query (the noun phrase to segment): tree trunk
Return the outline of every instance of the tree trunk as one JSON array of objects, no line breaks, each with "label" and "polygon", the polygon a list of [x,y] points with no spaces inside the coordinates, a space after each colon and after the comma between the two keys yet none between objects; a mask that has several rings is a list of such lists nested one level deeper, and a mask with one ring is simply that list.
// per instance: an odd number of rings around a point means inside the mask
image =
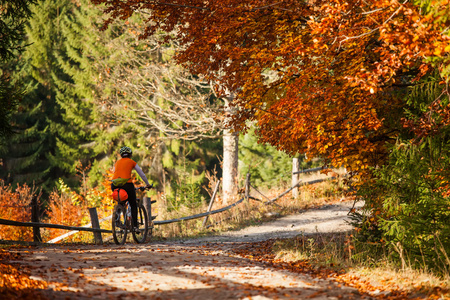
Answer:
[{"label": "tree trunk", "polygon": [[[237,180],[238,172],[238,148],[239,134],[229,129],[224,129],[223,140],[223,164],[222,168],[223,190],[223,204],[230,204],[233,199],[237,196],[238,186]],[[226,112],[228,113],[232,113],[229,107],[229,103],[233,97],[231,96],[226,98],[225,102]]]},{"label": "tree trunk", "polygon": [[222,170],[223,174],[223,200],[224,204],[229,204],[236,197],[237,193],[237,181],[238,159],[238,134],[228,129],[224,130],[223,143],[223,166]]}]

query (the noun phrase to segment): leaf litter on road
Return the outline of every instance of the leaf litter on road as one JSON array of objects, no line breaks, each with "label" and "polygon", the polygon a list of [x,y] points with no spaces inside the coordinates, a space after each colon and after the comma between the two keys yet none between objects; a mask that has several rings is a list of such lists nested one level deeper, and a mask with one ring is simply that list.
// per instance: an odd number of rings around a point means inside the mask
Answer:
[{"label": "leaf litter on road", "polygon": [[[2,269],[2,294],[13,293],[23,299],[95,298],[154,299],[207,299],[214,295],[214,299],[299,299],[419,299],[416,292],[402,290],[388,281],[383,285],[374,285],[368,280],[358,277],[343,270],[319,267],[304,259],[287,261],[277,258],[273,250],[276,239],[267,239],[267,236],[278,236],[276,231],[263,233],[264,240],[252,240],[256,235],[249,235],[247,230],[239,239],[237,235],[227,236],[220,240],[196,240],[186,243],[184,241],[146,244],[142,245],[130,244],[119,246],[108,244],[101,246],[76,244],[21,248],[11,247],[0,252],[0,263],[13,269],[13,277],[3,276],[8,273]],[[439,299],[446,291],[437,289],[434,293],[427,294],[428,299]],[[303,213],[300,220],[304,222],[309,219]],[[314,212],[314,221],[322,210]],[[254,228],[259,234],[262,228]],[[334,216],[337,210],[331,210]]]}]

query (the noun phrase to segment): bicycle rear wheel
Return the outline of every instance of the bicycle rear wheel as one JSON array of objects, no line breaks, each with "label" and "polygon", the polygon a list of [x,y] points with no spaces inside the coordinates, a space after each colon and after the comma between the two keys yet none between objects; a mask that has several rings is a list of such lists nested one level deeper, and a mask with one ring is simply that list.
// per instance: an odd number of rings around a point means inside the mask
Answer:
[{"label": "bicycle rear wheel", "polygon": [[125,207],[121,204],[116,204],[113,211],[112,222],[112,230],[114,242],[119,245],[123,245],[125,243],[127,236],[126,212]]},{"label": "bicycle rear wheel", "polygon": [[133,230],[132,231],[132,236],[136,243],[142,243],[146,241],[148,232],[148,219],[147,210],[141,205],[136,209],[138,209],[137,214],[137,220],[138,228]]}]

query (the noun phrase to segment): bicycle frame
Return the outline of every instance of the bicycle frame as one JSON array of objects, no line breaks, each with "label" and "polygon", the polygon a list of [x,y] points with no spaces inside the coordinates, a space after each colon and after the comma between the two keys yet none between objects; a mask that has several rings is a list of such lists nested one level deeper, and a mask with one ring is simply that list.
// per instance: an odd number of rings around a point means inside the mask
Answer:
[{"label": "bicycle frame", "polygon": [[[131,231],[133,238],[136,243],[142,243],[146,241],[148,236],[149,230],[149,217],[147,211],[142,202],[140,198],[136,198],[137,206],[137,221],[138,227],[134,228],[132,226],[131,208],[128,201],[121,202],[116,204],[113,211],[112,225],[112,229],[114,241],[117,244],[123,245],[126,240],[128,232]],[[153,222],[150,228],[150,236],[152,232]],[[136,190],[143,190],[146,188],[136,188]],[[152,204],[157,201],[151,201]],[[151,222],[153,219],[151,217]]]}]

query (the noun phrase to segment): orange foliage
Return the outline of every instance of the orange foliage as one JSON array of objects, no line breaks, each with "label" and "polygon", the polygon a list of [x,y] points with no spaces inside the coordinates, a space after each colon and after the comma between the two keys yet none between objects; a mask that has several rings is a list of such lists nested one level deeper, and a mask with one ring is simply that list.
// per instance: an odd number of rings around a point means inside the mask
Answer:
[{"label": "orange foliage", "polygon": [[[96,207],[98,215],[100,219],[110,215],[114,205],[111,195],[110,184],[111,172],[107,170],[107,175],[100,186],[89,189],[85,197],[72,190],[60,180],[60,189],[52,192],[49,198],[49,203],[46,213],[46,218],[39,221],[46,223],[73,226],[81,226],[90,222],[88,207]],[[24,222],[31,222],[31,198],[37,195],[36,191],[26,185],[18,186],[14,192],[10,186],[5,186],[3,180],[0,183],[0,218],[10,220]],[[31,227],[8,226],[0,225],[0,239],[11,240],[32,241],[33,237],[33,232]],[[45,238],[52,239],[57,237],[67,232],[68,230],[49,228],[42,233]],[[76,241],[78,237],[71,237],[69,240]]]},{"label": "orange foliage", "polygon": [[[310,157],[320,156],[328,158],[331,163],[344,166],[360,175],[367,173],[367,167],[381,164],[387,156],[386,144],[394,142],[403,128],[402,122],[404,101],[397,95],[433,68],[443,70],[449,66],[449,37],[444,30],[448,25],[449,0],[433,1],[429,12],[409,2],[378,0],[313,0],[300,2],[292,0],[232,0],[216,1],[168,0],[163,2],[138,0],[91,0],[97,4],[104,3],[111,18],[105,26],[115,18],[127,19],[139,9],[147,9],[148,26],[141,35],[144,39],[161,29],[171,33],[184,46],[177,56],[178,61],[186,66],[192,73],[201,75],[217,84],[216,91],[222,95],[226,89],[235,93],[234,104],[239,111],[232,116],[235,129],[245,129],[247,119],[258,123],[261,140],[289,153],[306,153]],[[431,56],[436,57],[432,66],[426,58]]]},{"label": "orange foliage", "polygon": [[[1,181],[0,192],[0,218],[10,220],[22,222],[31,222],[31,207],[30,205],[32,197],[35,196],[35,192],[25,184],[22,186],[18,186],[14,192],[10,186],[5,186],[3,181]],[[32,241],[32,229],[28,227],[21,227],[0,225],[0,239],[11,240]]]},{"label": "orange foliage", "polygon": [[[45,221],[52,224],[57,224],[71,226],[81,226],[83,214],[86,214],[87,207],[83,205],[78,205],[74,203],[73,199],[67,195],[59,193],[55,191],[50,194],[48,213],[48,219]],[[50,238],[54,238],[67,232],[67,230],[58,229],[52,228],[48,229],[50,236]]]},{"label": "orange foliage", "polygon": [[111,170],[107,170],[106,175],[104,179],[100,184],[102,184],[98,187],[93,189],[92,191],[95,195],[101,199],[101,203],[99,215],[101,217],[105,217],[111,214],[115,204],[112,198],[111,185],[111,179],[113,174]]},{"label": "orange foliage", "polygon": [[[62,181],[60,183],[60,191],[55,191],[50,195],[48,213],[47,223],[71,226],[81,226],[90,222],[88,210],[91,207],[96,207],[98,216],[101,219],[111,214],[114,204],[111,197],[110,182],[111,173],[107,170],[107,175],[100,186],[89,189],[85,196],[81,195],[64,185]],[[67,232],[67,230],[48,228],[49,239],[55,238]],[[74,236],[68,238],[69,241],[78,241],[80,237]]]},{"label": "orange foliage", "polygon": [[[20,266],[0,263],[0,299],[33,299],[37,300],[44,299],[49,299],[40,291],[49,287],[46,281],[31,279],[29,275],[25,274]],[[0,261],[4,262],[13,260],[17,261],[21,259],[20,255],[0,248]]]}]

